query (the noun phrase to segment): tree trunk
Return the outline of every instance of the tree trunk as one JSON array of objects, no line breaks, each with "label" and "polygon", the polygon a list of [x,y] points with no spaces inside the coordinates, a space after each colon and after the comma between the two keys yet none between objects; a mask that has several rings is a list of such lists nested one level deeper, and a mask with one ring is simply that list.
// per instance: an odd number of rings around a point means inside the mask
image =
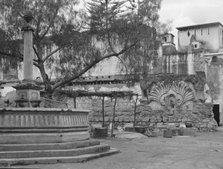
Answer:
[{"label": "tree trunk", "polygon": [[47,74],[46,73],[43,63],[40,63],[39,66],[39,68],[42,78],[45,90],[44,98],[45,97],[51,99],[52,99],[52,95],[54,91],[52,89],[51,83],[50,79],[49,79]]},{"label": "tree trunk", "polygon": [[44,98],[45,97],[51,99],[52,99],[53,90],[52,89],[51,82],[47,74],[44,66],[42,48],[41,44],[41,40],[40,37],[37,37],[35,45],[36,45],[37,50],[38,66],[39,70],[41,74],[45,90]]}]

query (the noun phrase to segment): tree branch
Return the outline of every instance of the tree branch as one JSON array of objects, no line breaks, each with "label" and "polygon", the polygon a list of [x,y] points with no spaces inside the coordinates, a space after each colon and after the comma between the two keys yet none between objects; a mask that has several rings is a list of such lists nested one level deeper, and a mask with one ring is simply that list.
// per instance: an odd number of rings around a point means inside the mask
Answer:
[{"label": "tree branch", "polygon": [[34,38],[37,39],[39,38],[39,33],[41,29],[40,30],[40,26],[42,18],[42,10],[45,5],[46,5],[47,1],[44,1],[40,7],[39,9],[41,10],[38,11],[39,15],[38,14],[37,19],[34,18],[36,22],[36,33],[33,35],[35,35]]},{"label": "tree branch", "polygon": [[34,63],[32,64],[38,68],[40,68],[39,64],[35,62],[32,62]]},{"label": "tree branch", "polygon": [[37,18],[37,22],[36,26],[37,24],[36,29],[34,36],[35,39],[37,40],[39,37],[40,27],[41,19],[42,15],[40,14]]},{"label": "tree branch", "polygon": [[116,57],[122,54],[137,44],[138,41],[136,41],[136,42],[127,47],[123,49],[117,53],[115,53],[109,54],[99,59],[94,61],[89,65],[82,70],[79,74],[73,76],[66,79],[64,79],[61,81],[55,84],[52,88],[52,90],[54,90],[61,86],[62,86],[78,78],[93,67],[97,64],[103,60],[111,57],[116,56]]},{"label": "tree branch", "polygon": [[117,53],[116,52],[113,47],[111,43],[111,39],[110,32],[108,28],[108,1],[106,1],[106,27],[107,37],[109,45],[110,48],[113,53]]},{"label": "tree branch", "polygon": [[[34,45],[33,47],[34,51],[38,59],[38,60],[42,60],[38,53],[36,48],[35,47]],[[34,59],[36,62],[38,61]]]},{"label": "tree branch", "polygon": [[127,66],[126,65],[122,59],[121,60],[120,56],[116,56],[121,62],[123,66],[124,64],[125,71],[128,72]]},{"label": "tree branch", "polygon": [[54,20],[56,17],[59,10],[59,6],[55,11],[55,12],[51,20],[49,25],[44,33],[42,34],[40,39],[43,39],[48,32],[52,25],[53,25],[54,21]]},{"label": "tree branch", "polygon": [[59,47],[53,51],[43,59],[43,63],[44,62],[50,57],[57,52],[64,48],[64,46],[60,47]]}]

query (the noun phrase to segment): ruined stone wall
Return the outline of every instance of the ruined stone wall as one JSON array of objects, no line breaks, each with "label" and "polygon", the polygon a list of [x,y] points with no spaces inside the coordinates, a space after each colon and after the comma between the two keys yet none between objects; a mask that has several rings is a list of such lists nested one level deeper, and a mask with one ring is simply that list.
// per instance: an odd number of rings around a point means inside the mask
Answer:
[{"label": "ruined stone wall", "polygon": [[215,104],[219,104],[220,106],[220,123],[222,123],[223,119],[223,60],[220,56],[213,61],[213,58],[212,60],[208,66],[207,69],[207,83],[210,89],[210,94],[212,98],[212,102]]},{"label": "ruined stone wall", "polygon": [[[90,121],[95,122],[102,122],[102,97],[98,97],[92,96],[94,97],[77,97],[76,100],[76,108],[79,109],[83,109],[90,110]],[[104,84],[88,85],[76,86],[77,89],[80,89],[90,91],[126,91],[130,90],[134,92],[139,94],[139,100],[141,97],[141,90],[138,82],[133,85],[130,85],[125,83],[121,83],[119,84]],[[131,98],[130,97],[126,97],[122,98],[118,97],[117,100],[115,112],[116,110],[116,114],[115,119],[117,121],[133,122],[133,116],[135,101],[135,97]],[[112,117],[114,104],[115,99],[113,98],[105,97],[104,104],[105,119],[108,123],[112,121]],[[70,108],[74,108],[74,103],[73,98],[67,98],[66,102],[68,103],[68,107]]]},{"label": "ruined stone wall", "polygon": [[[77,109],[81,109],[90,110],[90,115],[89,117],[91,122],[102,122],[102,98],[98,97],[80,97],[76,99],[76,101]],[[118,121],[133,122],[133,118],[134,106],[135,102],[134,99],[130,98],[117,98],[117,101],[115,111],[115,121]],[[105,121],[110,122],[112,121],[113,109],[115,100],[107,97],[105,97],[104,106],[105,117]],[[70,98],[70,104],[72,104],[72,100]]]},{"label": "ruined stone wall", "polygon": [[[133,99],[125,98],[118,98],[117,101],[115,109],[115,121],[122,122],[133,122],[134,103],[134,101]],[[90,120],[95,122],[96,121],[102,121],[102,102],[103,101],[94,99],[93,101],[92,99],[92,116],[90,116]],[[112,121],[114,105],[115,100],[113,99],[109,99],[105,100],[105,109],[104,107],[105,115],[105,121],[110,122]]]},{"label": "ruined stone wall", "polygon": [[[190,124],[194,127],[201,131],[212,131],[216,130],[217,124],[215,120],[213,119],[212,104],[198,103],[193,103],[192,110],[178,109],[174,110],[171,114],[163,109],[158,110],[153,110],[152,106],[146,102],[142,102],[137,105],[136,110],[136,122],[135,120],[137,126],[141,126],[153,128],[162,129],[166,127],[171,124],[176,126],[176,127],[183,123],[184,124]],[[134,110],[135,100],[127,98],[118,98],[116,106],[115,119],[115,126],[123,126],[127,123],[134,123]],[[102,123],[102,99],[97,97],[92,98],[88,97],[82,97],[77,99],[77,108],[91,110],[89,118],[91,123]],[[113,113],[114,99],[107,98],[105,101],[105,122],[108,126],[112,121]]]},{"label": "ruined stone wall", "polygon": [[171,124],[177,127],[178,126],[183,123],[184,124],[189,124],[193,127],[197,128],[200,131],[212,131],[216,130],[217,125],[215,120],[213,118],[212,108],[212,104],[194,103],[192,111],[184,110],[175,110],[173,114],[169,115],[166,111],[162,110],[152,110],[152,108],[147,103],[143,103],[138,106],[137,110],[136,123],[138,125],[148,126],[154,128],[159,128],[157,129],[165,128],[169,125]]},{"label": "ruined stone wall", "polygon": [[206,68],[205,68],[207,64],[204,57],[203,58],[203,53],[193,53],[194,60],[193,58],[194,64],[193,62],[194,68],[194,72],[205,72],[206,70]]},{"label": "ruined stone wall", "polygon": [[[204,74],[199,74],[197,75],[186,76],[178,75],[159,75],[147,78],[141,85],[144,91],[145,97],[139,97],[139,101],[136,108],[135,121],[136,125],[140,126],[156,128],[164,128],[169,125],[173,125],[178,126],[182,123],[186,124],[187,123],[201,131],[211,131],[216,129],[217,125],[213,117],[212,104],[205,103],[206,97],[205,99],[204,89],[205,83]],[[115,126],[122,126],[128,123],[134,123],[134,115],[135,97],[130,98],[128,97],[122,98],[118,97],[115,112]],[[85,109],[90,110],[90,114],[89,118],[91,123],[102,123],[102,97],[76,97],[76,109]],[[108,84],[106,85],[96,85],[82,86],[83,89],[98,91],[103,91],[107,90],[112,91],[122,90],[127,87],[126,84]],[[104,107],[105,117],[105,121],[108,125],[112,122],[113,114],[113,110],[115,99],[111,98],[105,97]],[[67,100],[70,109],[74,107],[73,97]],[[133,89],[136,87],[132,86],[127,89]],[[137,84],[139,88],[139,84]]]},{"label": "ruined stone wall", "polygon": [[205,87],[206,83],[204,73],[199,73],[195,75],[163,75],[155,76],[152,78],[145,79],[146,82],[144,88],[147,92],[147,100],[142,103],[138,106],[137,113],[137,123],[140,124],[150,126],[155,128],[164,127],[169,124],[173,125],[178,126],[182,123],[186,124],[187,123],[201,131],[211,131],[216,129],[217,125],[213,115],[212,109],[213,103],[205,103],[207,99],[205,91]]}]

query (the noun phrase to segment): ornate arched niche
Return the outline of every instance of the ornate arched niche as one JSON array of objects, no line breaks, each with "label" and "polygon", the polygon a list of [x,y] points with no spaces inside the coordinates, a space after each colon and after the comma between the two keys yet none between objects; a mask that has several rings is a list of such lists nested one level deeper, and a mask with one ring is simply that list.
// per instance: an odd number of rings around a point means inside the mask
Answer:
[{"label": "ornate arched niche", "polygon": [[193,107],[193,103],[195,100],[195,91],[190,83],[187,83],[183,81],[176,82],[178,81],[174,81],[171,83],[166,83],[163,81],[155,84],[154,83],[152,87],[150,90],[148,97],[149,105],[151,106],[153,110],[162,109],[169,114],[173,114],[176,111],[187,110],[192,111]]}]

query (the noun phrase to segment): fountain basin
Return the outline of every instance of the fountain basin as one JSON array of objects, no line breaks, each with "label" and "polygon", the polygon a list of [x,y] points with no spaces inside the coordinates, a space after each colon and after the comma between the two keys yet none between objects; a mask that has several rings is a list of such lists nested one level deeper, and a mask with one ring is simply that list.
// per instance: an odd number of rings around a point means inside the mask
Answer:
[{"label": "fountain basin", "polygon": [[87,110],[68,109],[50,108],[0,108],[0,144],[10,144],[33,143],[56,143],[76,141],[84,140],[89,139],[89,134],[88,130],[89,128],[88,115],[89,111]]}]

